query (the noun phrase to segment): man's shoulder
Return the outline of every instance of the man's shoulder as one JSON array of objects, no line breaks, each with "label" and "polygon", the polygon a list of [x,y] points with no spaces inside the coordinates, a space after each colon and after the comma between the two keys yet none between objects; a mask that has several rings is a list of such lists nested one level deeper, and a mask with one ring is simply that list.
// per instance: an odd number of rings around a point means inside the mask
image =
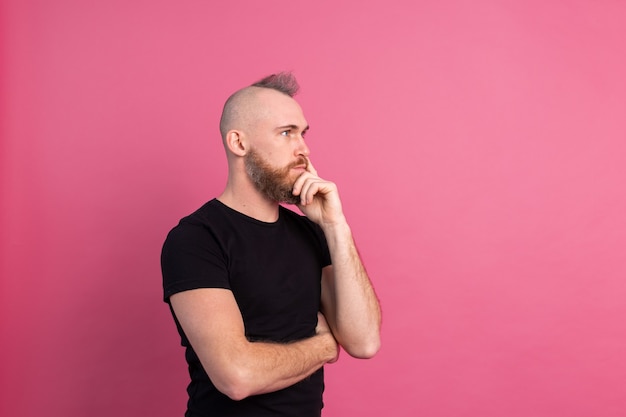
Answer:
[{"label": "man's shoulder", "polygon": [[190,214],[184,217],[180,220],[179,225],[187,223],[190,224],[208,224],[215,221],[216,217],[220,217],[220,212],[219,208],[220,204],[217,199],[212,199],[205,203],[199,208]]},{"label": "man's shoulder", "polygon": [[181,218],[176,226],[173,227],[168,234],[168,240],[176,239],[177,237],[186,236],[197,234],[204,234],[215,224],[220,224],[220,211],[216,199],[212,199],[193,212]]}]

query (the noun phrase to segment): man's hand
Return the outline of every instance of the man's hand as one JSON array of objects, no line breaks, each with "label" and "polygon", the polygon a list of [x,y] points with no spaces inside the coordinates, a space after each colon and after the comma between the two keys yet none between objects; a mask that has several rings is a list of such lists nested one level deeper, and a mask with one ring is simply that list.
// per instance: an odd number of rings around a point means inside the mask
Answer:
[{"label": "man's hand", "polygon": [[326,363],[333,363],[337,361],[339,357],[340,347],[337,343],[333,336],[330,328],[324,316],[321,312],[318,312],[318,320],[316,328],[316,335],[322,335],[329,334],[333,339],[336,345],[336,354],[335,358],[331,359]]},{"label": "man's hand", "polygon": [[323,227],[339,224],[345,222],[337,187],[334,183],[321,179],[318,175],[309,158],[306,171],[296,181],[293,188],[293,194],[300,197],[300,203],[296,205],[303,213],[309,219]]}]

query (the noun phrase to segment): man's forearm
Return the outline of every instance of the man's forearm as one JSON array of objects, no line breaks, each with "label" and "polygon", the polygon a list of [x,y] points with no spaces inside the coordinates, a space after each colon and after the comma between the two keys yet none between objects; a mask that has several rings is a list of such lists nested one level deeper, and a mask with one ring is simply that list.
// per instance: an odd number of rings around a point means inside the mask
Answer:
[{"label": "man's forearm", "polygon": [[336,338],[346,351],[353,356],[365,358],[372,357],[378,350],[380,346],[380,331],[381,315],[379,303],[367,273],[362,263],[354,242],[349,225],[345,221],[337,224],[323,226],[331,255],[333,274],[324,285],[327,291],[322,305],[334,309],[334,320],[328,318]]},{"label": "man's forearm", "polygon": [[238,400],[254,395],[276,391],[290,386],[300,381],[313,373],[326,363],[335,359],[337,354],[337,344],[330,332],[324,332],[309,338],[285,344],[266,342],[245,342],[231,349],[229,355],[229,370],[212,376],[212,380],[218,389],[233,399]]}]

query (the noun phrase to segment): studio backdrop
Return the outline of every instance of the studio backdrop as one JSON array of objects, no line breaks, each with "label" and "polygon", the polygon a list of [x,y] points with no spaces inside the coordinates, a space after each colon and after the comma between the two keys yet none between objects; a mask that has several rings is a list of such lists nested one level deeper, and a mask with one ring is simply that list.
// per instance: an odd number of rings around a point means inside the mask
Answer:
[{"label": "studio backdrop", "polygon": [[338,363],[325,367],[327,376],[324,416],[527,417],[623,417],[626,408],[626,3],[618,1],[286,1],[4,0],[0,6],[0,199],[1,207],[0,322],[0,416],[181,416],[185,410],[187,374],[180,341],[162,294],[159,255],[166,233],[183,217],[223,191],[227,168],[217,126],[223,103],[231,92],[276,71],[292,70],[301,84],[300,102],[311,127],[307,139],[313,161],[321,176],[337,182],[351,227],[383,308],[382,350],[369,362],[342,355]]}]

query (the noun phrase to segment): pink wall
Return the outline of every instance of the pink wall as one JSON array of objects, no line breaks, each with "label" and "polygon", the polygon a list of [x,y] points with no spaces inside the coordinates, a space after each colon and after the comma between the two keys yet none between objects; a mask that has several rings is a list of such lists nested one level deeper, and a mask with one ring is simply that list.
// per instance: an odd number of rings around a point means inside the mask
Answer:
[{"label": "pink wall", "polygon": [[0,416],[182,416],[186,370],[174,327],[161,295],[159,253],[166,232],[184,215],[221,191],[225,178],[225,162],[216,127],[222,103],[231,91],[275,70],[292,69],[303,84],[300,98],[312,128],[309,141],[318,171],[338,183],[361,250],[384,307],[384,347],[377,358],[363,362],[345,356],[329,368],[326,417],[365,416],[491,417],[562,416],[623,416],[626,411],[626,4],[614,1],[416,1],[274,2],[7,0],[0,6],[1,100],[1,271]]}]

